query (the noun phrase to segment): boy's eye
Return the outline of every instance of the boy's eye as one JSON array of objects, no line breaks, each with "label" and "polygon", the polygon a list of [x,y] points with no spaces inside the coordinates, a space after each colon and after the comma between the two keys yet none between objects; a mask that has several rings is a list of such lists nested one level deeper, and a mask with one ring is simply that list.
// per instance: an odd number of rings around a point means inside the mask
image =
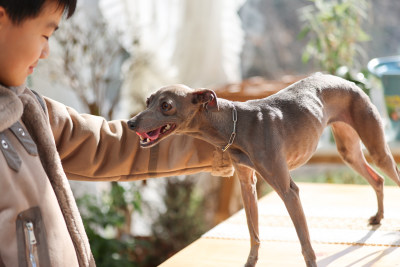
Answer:
[{"label": "boy's eye", "polygon": [[42,36],[47,40],[49,40],[49,37],[45,35]]}]

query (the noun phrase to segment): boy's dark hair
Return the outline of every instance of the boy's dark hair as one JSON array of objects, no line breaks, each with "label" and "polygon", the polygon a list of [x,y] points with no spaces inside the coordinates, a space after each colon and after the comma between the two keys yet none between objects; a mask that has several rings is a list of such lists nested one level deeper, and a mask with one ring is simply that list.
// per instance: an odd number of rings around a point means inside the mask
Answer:
[{"label": "boy's dark hair", "polygon": [[65,16],[68,18],[74,13],[76,6],[77,0],[0,0],[0,6],[4,7],[8,15],[13,23],[18,24],[29,18],[34,18],[39,15],[45,3],[50,1],[58,3],[58,7],[63,8]]}]

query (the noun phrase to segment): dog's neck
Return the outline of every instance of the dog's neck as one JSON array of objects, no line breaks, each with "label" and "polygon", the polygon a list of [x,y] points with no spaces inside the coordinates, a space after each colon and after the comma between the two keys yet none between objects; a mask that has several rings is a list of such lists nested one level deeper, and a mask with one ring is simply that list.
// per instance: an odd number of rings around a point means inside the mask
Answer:
[{"label": "dog's neck", "polygon": [[[197,113],[193,119],[189,128],[193,129],[185,134],[187,134],[204,140],[213,144],[219,148],[224,149],[232,140],[232,133],[234,132],[234,128],[235,124],[233,115],[235,107],[234,103],[228,100],[219,98],[218,103],[219,108],[218,111],[210,111],[205,108],[201,108]],[[200,129],[199,125],[203,125]]]}]

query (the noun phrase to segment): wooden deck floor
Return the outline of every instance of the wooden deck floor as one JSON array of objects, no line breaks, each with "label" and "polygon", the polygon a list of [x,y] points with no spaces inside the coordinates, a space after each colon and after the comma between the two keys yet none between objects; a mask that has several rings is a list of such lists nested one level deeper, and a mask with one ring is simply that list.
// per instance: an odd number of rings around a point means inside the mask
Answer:
[{"label": "wooden deck floor", "polygon": [[[375,194],[370,186],[314,184],[300,184],[300,195],[309,226],[312,244],[316,254],[318,266],[364,266],[389,267],[400,266],[400,188],[385,186],[385,218],[379,227],[370,227],[367,222],[369,217],[375,214],[377,205]],[[164,267],[181,267],[185,266],[198,267],[217,266],[222,267],[243,266],[249,251],[249,238],[244,211],[242,210],[206,233],[199,239],[159,266]],[[261,246],[258,267],[265,266],[305,266],[301,252],[300,246],[291,221],[282,202],[274,192],[259,200],[260,228]]]}]

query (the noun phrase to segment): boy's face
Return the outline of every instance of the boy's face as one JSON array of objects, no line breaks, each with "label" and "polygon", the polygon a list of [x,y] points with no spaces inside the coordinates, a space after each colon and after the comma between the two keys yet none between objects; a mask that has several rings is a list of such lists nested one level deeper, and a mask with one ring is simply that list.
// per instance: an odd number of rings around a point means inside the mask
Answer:
[{"label": "boy's face", "polygon": [[40,14],[35,18],[26,19],[21,23],[16,25],[9,18],[4,8],[0,6],[0,83],[6,86],[18,86],[24,84],[28,75],[30,75],[40,59],[46,58],[49,54],[49,48],[48,39],[57,28],[63,13],[63,9],[58,7],[56,1],[46,1]]}]

